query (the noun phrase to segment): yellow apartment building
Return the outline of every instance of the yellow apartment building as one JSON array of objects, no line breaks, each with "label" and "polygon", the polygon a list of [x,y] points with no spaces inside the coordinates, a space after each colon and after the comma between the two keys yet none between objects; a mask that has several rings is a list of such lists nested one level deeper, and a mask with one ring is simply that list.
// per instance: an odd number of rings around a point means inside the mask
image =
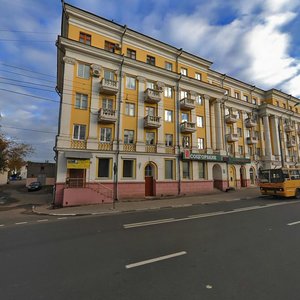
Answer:
[{"label": "yellow apartment building", "polygon": [[255,186],[259,169],[283,166],[296,166],[299,162],[299,153],[300,116],[297,105],[300,100],[275,89],[266,91],[211,69],[212,62],[108,20],[68,4],[63,5],[61,34],[57,42],[57,87],[61,97],[58,132],[55,149],[57,166],[55,204],[64,206],[104,202],[126,199],[205,193],[216,188],[224,191],[230,187],[237,188]]}]

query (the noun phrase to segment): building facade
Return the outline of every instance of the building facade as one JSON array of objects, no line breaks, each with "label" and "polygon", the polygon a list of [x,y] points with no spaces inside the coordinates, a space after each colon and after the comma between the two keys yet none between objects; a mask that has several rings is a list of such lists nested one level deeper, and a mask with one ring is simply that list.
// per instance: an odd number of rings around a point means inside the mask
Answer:
[{"label": "building facade", "polygon": [[71,205],[95,203],[126,199],[203,193],[217,189],[237,188],[255,185],[259,168],[270,168],[280,166],[295,166],[299,160],[300,115],[297,108],[298,99],[275,89],[266,91],[211,69],[211,62],[135,31],[65,3],[62,15],[62,31],[57,42],[57,61],[58,65],[57,86],[61,99],[58,133],[55,146],[57,165],[55,201],[57,205]]}]

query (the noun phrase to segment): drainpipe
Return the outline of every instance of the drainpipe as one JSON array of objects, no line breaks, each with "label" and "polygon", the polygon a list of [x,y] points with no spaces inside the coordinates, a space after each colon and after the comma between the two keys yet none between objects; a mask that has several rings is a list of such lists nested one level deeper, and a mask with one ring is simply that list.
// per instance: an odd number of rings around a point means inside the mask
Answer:
[{"label": "drainpipe", "polygon": [[[179,113],[180,107],[179,100],[179,83],[182,77],[181,73],[176,83],[176,114],[177,120],[176,125],[176,137],[178,153],[176,157],[177,161],[178,177],[178,195],[182,194],[181,193],[181,175],[180,156],[180,143],[179,139],[180,133]],[[183,51],[182,49],[183,48],[179,49],[179,52],[176,57],[176,72],[178,75],[178,60],[181,55]]]},{"label": "drainpipe", "polygon": [[124,30],[121,36],[121,43],[120,41],[121,48],[120,46],[121,50],[121,55],[123,55],[123,42],[124,36],[127,30],[127,25],[124,25]]},{"label": "drainpipe", "polygon": [[119,164],[120,144],[120,119],[121,111],[122,93],[121,95],[122,89],[122,72],[124,60],[124,55],[122,55],[122,59],[119,70],[119,89],[118,94],[119,92],[118,99],[118,105],[117,112],[118,110],[117,127],[117,146],[116,157],[116,161],[113,168],[114,174],[114,188],[113,205],[113,209],[115,209],[115,201],[118,201],[118,174]]}]

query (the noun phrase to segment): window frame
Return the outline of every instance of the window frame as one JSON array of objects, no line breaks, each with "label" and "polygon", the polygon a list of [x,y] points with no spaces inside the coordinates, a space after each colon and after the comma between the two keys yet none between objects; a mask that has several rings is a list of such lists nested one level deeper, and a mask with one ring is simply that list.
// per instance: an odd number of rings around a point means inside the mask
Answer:
[{"label": "window frame", "polygon": [[198,137],[197,140],[197,146],[198,150],[204,150],[205,147],[204,142],[204,138]]},{"label": "window frame", "polygon": [[127,56],[128,57],[132,59],[136,60],[136,50],[130,49],[132,48],[127,48],[127,54],[126,52]]},{"label": "window frame", "polygon": [[[112,128],[108,127],[101,127],[100,130],[100,135],[99,142],[102,143],[110,143],[112,140]],[[107,138],[108,134],[109,136],[109,141]],[[104,134],[101,133],[104,131]],[[101,138],[104,137],[104,139]],[[109,134],[108,133],[109,131]]]},{"label": "window frame", "polygon": [[150,65],[155,66],[156,64],[156,58],[154,56],[148,55],[147,55],[146,59],[146,63]]},{"label": "window frame", "polygon": [[[128,178],[134,179],[135,177],[135,168],[136,162],[135,164],[135,159],[123,159],[122,170],[122,176],[123,178],[127,178],[130,179]],[[129,170],[130,176],[125,176],[125,166],[125,162],[131,162],[131,170]],[[127,170],[126,170],[127,173],[129,171]]]},{"label": "window frame", "polygon": [[125,105],[125,114],[126,116],[135,117],[135,103],[126,102]]},{"label": "window frame", "polygon": [[173,71],[173,64],[170,62],[165,61],[165,69],[169,71]]},{"label": "window frame", "polygon": [[[100,157],[102,158],[98,157],[98,163],[97,178],[106,179],[111,179],[112,175],[112,170],[111,172],[112,166],[111,168],[112,164],[112,158]],[[106,168],[100,166],[100,161],[105,161],[103,160],[108,161],[108,167],[106,171]],[[102,172],[105,171],[107,172],[107,176],[100,176],[100,172]]]},{"label": "window frame", "polygon": [[173,96],[173,88],[168,86],[165,86],[164,89],[164,97],[168,98],[172,98]]},{"label": "window frame", "polygon": [[[168,180],[174,180],[174,160],[172,159],[165,159],[165,179]],[[169,167],[171,167],[171,170],[168,170],[167,167],[168,167],[167,163],[171,163]],[[168,176],[169,175],[171,176]]]},{"label": "window frame", "polygon": [[169,122],[172,123],[173,121],[173,111],[171,110],[165,109],[165,116],[164,114],[165,119],[164,117],[165,122]]},{"label": "window frame", "polygon": [[171,134],[167,133],[166,135],[165,133],[165,146],[168,147],[173,147],[173,134]]},{"label": "window frame", "polygon": [[80,63],[80,61],[77,65],[77,77],[84,79],[90,79],[90,65],[84,63]]},{"label": "window frame", "polygon": [[[73,140],[84,141],[86,140],[86,132],[87,126],[84,124],[73,124],[73,133],[72,138]],[[75,130],[76,126],[78,128],[77,137],[75,137]],[[81,136],[82,132],[81,132],[84,127],[84,138],[81,138]]]},{"label": "window frame", "polygon": [[126,76],[126,88],[132,90],[136,90],[136,78],[131,76]]},{"label": "window frame", "polygon": [[[88,96],[87,94],[79,93],[76,92],[75,97],[75,109],[86,110],[87,110],[88,106]],[[86,106],[81,105],[85,102],[86,104]],[[82,98],[87,98],[85,99]]]},{"label": "window frame", "polygon": [[184,76],[188,76],[188,69],[183,67],[181,67],[180,72],[180,74]]},{"label": "window frame", "polygon": [[204,117],[203,116],[199,116],[197,115],[196,119],[197,123],[197,127],[199,128],[203,128],[204,126]]},{"label": "window frame", "polygon": [[80,42],[87,45],[91,45],[91,35],[84,32],[80,32],[79,35],[79,42]]},{"label": "window frame", "polygon": [[[134,144],[134,134],[135,134],[134,130],[126,129],[124,129],[124,144]],[[131,139],[132,137],[132,141]]]},{"label": "window frame", "polygon": [[202,79],[202,74],[197,72],[195,72],[195,79],[201,81]]}]

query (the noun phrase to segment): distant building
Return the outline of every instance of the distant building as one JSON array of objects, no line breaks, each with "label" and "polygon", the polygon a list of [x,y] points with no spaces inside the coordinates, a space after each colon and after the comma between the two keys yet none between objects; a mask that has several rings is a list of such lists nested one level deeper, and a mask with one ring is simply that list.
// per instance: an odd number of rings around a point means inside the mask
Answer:
[{"label": "distant building", "polygon": [[43,185],[54,185],[55,181],[55,163],[46,163],[32,162],[28,162],[27,167],[27,176],[26,185],[28,185],[32,182],[38,181]]}]

